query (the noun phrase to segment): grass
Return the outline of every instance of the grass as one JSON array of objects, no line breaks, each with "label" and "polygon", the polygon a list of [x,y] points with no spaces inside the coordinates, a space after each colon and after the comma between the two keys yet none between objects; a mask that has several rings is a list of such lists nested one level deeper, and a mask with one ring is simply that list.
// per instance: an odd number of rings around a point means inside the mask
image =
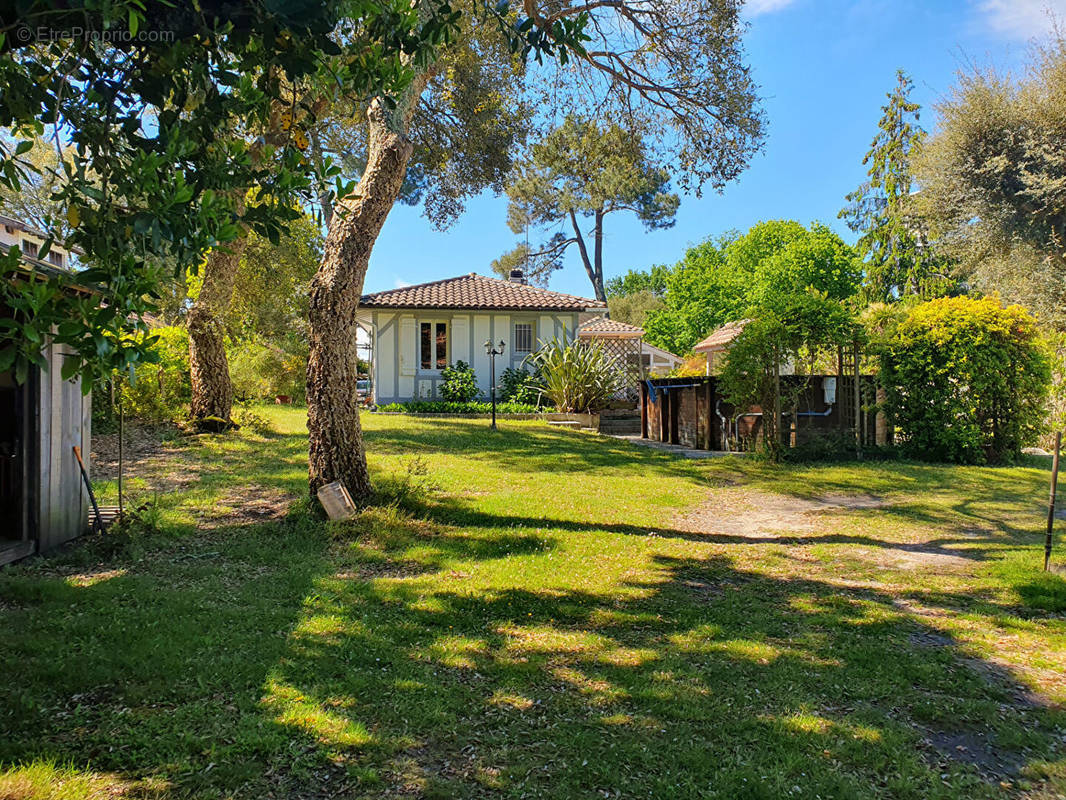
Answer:
[{"label": "grass", "polygon": [[[508,421],[496,435],[481,421],[364,416],[372,472],[385,502],[347,523],[320,523],[302,500],[306,477],[306,432],[297,409],[269,408],[276,433],[203,436],[168,444],[162,455],[142,460],[130,485],[153,532],[134,527],[0,573],[0,798],[334,797],[1051,798],[1066,795],[1066,580],[1040,572],[1047,466],[1004,469],[959,468],[893,463],[773,467],[732,459],[701,463],[529,422]],[[797,513],[819,498],[871,495],[881,504]]]}]

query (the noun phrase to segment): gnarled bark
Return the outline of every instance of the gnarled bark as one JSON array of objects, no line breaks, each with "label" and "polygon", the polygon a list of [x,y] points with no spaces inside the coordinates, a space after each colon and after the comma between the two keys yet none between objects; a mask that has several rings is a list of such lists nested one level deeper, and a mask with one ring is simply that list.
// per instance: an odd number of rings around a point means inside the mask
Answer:
[{"label": "gnarled bark", "polygon": [[232,298],[239,264],[246,240],[240,238],[210,253],[203,268],[203,284],[199,295],[190,308],[187,323],[188,330],[192,397],[191,402],[191,416],[196,423],[210,427],[226,427],[230,422],[233,398],[233,391],[224,344],[224,317]]},{"label": "gnarled bark", "polygon": [[429,73],[421,73],[406,90],[397,105],[390,111],[380,99],[372,102],[368,111],[368,163],[353,197],[343,200],[335,210],[325,245],[323,261],[312,283],[310,295],[310,350],[307,374],[310,491],[312,495],[324,484],[340,479],[355,499],[366,499],[371,492],[357,405],[357,358],[355,317],[372,249],[387,217],[399,195],[413,147],[407,135],[414,108],[427,84]]}]

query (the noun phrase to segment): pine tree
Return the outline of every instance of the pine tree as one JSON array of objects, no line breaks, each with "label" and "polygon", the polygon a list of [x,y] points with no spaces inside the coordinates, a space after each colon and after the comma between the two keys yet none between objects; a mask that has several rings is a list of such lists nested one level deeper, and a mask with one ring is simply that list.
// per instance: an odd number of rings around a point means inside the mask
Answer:
[{"label": "pine tree", "polygon": [[920,105],[908,99],[914,84],[903,71],[898,70],[896,88],[889,94],[879,125],[879,131],[863,161],[868,168],[868,179],[857,189],[846,196],[848,204],[839,214],[853,231],[860,234],[856,249],[863,261],[865,270],[864,291],[870,301],[892,302],[908,295],[927,297],[939,296],[951,290],[953,282],[946,274],[946,260],[938,256],[925,237],[919,220],[910,212],[913,184],[910,162],[921,146],[926,134],[919,124]]}]

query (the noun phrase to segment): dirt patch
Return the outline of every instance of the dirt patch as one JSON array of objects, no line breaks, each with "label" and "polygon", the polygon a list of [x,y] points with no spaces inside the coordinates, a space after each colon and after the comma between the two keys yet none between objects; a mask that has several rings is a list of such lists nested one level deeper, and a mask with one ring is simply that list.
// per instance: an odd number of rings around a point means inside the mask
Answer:
[{"label": "dirt patch", "polygon": [[209,529],[233,525],[277,521],[286,517],[291,506],[296,498],[292,495],[276,488],[256,485],[231,489],[211,507],[203,510],[201,517],[201,528]]},{"label": "dirt patch", "polygon": [[[144,427],[130,425],[125,431],[123,437],[123,457],[125,478],[143,478],[151,491],[174,491],[189,486],[199,478],[199,470],[181,462],[180,430],[174,426]],[[117,479],[119,466],[119,437],[117,433],[93,434],[91,454],[91,476],[94,481],[113,481]]]},{"label": "dirt patch", "polygon": [[852,495],[830,494],[813,498],[794,497],[747,490],[734,499],[727,493],[716,493],[698,508],[676,520],[681,531],[716,534],[749,538],[764,539],[778,532],[812,532],[819,524],[819,514],[880,508],[888,504],[882,498],[867,494]]},{"label": "dirt patch", "polygon": [[968,764],[987,776],[999,778],[1010,778],[1018,775],[1026,760],[1021,755],[997,746],[984,732],[976,731],[927,731],[924,737],[926,743],[944,760],[959,763]]},{"label": "dirt patch", "polygon": [[906,570],[934,567],[956,570],[966,567],[972,561],[967,556],[956,554],[927,543],[904,544],[887,544],[882,547],[855,547],[850,551],[851,555],[872,563],[884,568]]}]

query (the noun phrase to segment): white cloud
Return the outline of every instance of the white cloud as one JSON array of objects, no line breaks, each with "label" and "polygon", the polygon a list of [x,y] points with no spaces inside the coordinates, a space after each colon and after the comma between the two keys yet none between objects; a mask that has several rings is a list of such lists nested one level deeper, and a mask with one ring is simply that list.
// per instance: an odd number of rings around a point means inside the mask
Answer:
[{"label": "white cloud", "polygon": [[399,289],[406,288],[413,285],[413,284],[400,278],[396,278],[394,284],[394,288]]},{"label": "white cloud", "polygon": [[744,6],[745,17],[754,18],[766,14],[778,12],[794,4],[795,0],[747,0]]},{"label": "white cloud", "polygon": [[978,7],[986,25],[996,33],[1014,39],[1026,40],[1031,38],[1046,36],[1051,30],[1053,20],[1066,21],[1066,0],[981,0]]}]

